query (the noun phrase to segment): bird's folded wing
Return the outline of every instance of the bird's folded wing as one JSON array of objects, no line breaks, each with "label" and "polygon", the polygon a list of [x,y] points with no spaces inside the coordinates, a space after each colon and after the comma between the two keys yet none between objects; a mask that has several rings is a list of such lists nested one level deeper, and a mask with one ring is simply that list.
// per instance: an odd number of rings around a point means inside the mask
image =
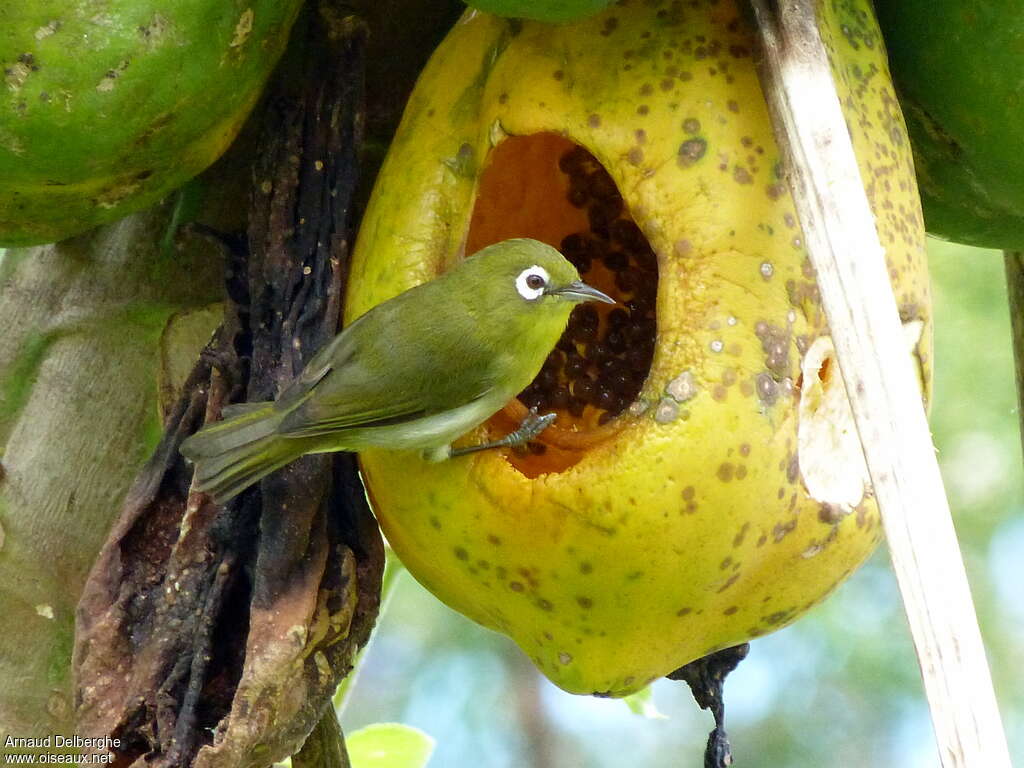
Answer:
[{"label": "bird's folded wing", "polygon": [[436,285],[427,284],[364,314],[311,360],[304,372],[279,396],[274,408],[287,412],[277,431],[285,437],[311,437],[348,429],[388,425],[410,421],[463,406],[492,392],[501,369],[495,362],[504,358],[475,329],[477,321]]},{"label": "bird's folded wing", "polygon": [[444,356],[381,363],[379,358],[363,362],[357,349],[340,367],[333,367],[307,390],[281,422],[277,433],[287,437],[311,437],[353,428],[363,428],[404,423],[447,410],[457,408],[491,393],[494,385],[491,368],[485,360],[461,361],[457,376]]},{"label": "bird's folded wing", "polygon": [[329,408],[317,403],[307,401],[287,415],[278,430],[278,434],[290,438],[310,437],[335,433],[346,429],[375,427],[401,423],[414,420],[428,414],[419,403],[406,401],[398,402],[394,401],[383,404],[353,403],[346,404],[346,408]]}]

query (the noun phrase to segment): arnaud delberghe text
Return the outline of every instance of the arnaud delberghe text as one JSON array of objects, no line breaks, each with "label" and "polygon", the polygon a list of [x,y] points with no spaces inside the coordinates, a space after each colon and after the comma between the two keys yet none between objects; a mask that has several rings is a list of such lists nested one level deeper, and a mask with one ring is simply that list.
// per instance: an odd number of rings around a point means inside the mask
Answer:
[{"label": "arnaud delberghe text", "polygon": [[7,735],[4,746],[10,748],[37,749],[52,749],[67,748],[110,750],[121,747],[120,739],[107,736],[97,737],[84,737],[77,735],[66,736],[54,734],[43,737],[18,737]]}]

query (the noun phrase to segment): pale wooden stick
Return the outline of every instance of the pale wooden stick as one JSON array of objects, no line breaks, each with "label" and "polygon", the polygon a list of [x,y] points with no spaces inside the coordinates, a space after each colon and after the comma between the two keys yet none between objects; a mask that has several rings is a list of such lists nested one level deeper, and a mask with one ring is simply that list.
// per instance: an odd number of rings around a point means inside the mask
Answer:
[{"label": "pale wooden stick", "polygon": [[1010,760],[964,568],[921,399],[907,352],[884,258],[816,22],[815,0],[751,0],[763,49],[760,73],[779,142],[787,158],[790,184],[827,315],[840,366],[874,488],[922,672],[943,767],[1010,767]]}]

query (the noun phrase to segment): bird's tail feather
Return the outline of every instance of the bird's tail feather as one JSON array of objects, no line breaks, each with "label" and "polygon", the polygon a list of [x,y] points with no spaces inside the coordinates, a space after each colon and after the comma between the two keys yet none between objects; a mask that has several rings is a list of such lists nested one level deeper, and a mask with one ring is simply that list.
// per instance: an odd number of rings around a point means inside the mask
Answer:
[{"label": "bird's tail feather", "polygon": [[223,504],[266,475],[299,457],[308,449],[308,442],[279,436],[276,431],[285,414],[274,410],[272,403],[253,403],[224,410],[231,417],[207,426],[183,442],[180,449],[182,454],[195,463],[195,489],[210,494],[216,503]]}]

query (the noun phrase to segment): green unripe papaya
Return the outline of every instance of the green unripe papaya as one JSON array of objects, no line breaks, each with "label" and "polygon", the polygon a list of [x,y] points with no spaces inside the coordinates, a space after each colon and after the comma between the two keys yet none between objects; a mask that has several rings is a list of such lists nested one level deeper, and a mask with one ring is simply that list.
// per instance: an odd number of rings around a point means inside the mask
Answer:
[{"label": "green unripe papaya", "polygon": [[63,239],[151,204],[211,164],[233,140],[284,47],[302,0],[177,0],[171,4],[149,0],[88,0],[72,3],[56,0],[22,0],[0,6],[0,60],[5,86],[0,92],[0,247],[35,244]]},{"label": "green unripe papaya", "polygon": [[926,226],[933,235],[977,246],[1024,249],[1024,121],[1020,118],[1024,102],[1024,13],[1018,0],[881,0],[875,4],[913,149]]}]

